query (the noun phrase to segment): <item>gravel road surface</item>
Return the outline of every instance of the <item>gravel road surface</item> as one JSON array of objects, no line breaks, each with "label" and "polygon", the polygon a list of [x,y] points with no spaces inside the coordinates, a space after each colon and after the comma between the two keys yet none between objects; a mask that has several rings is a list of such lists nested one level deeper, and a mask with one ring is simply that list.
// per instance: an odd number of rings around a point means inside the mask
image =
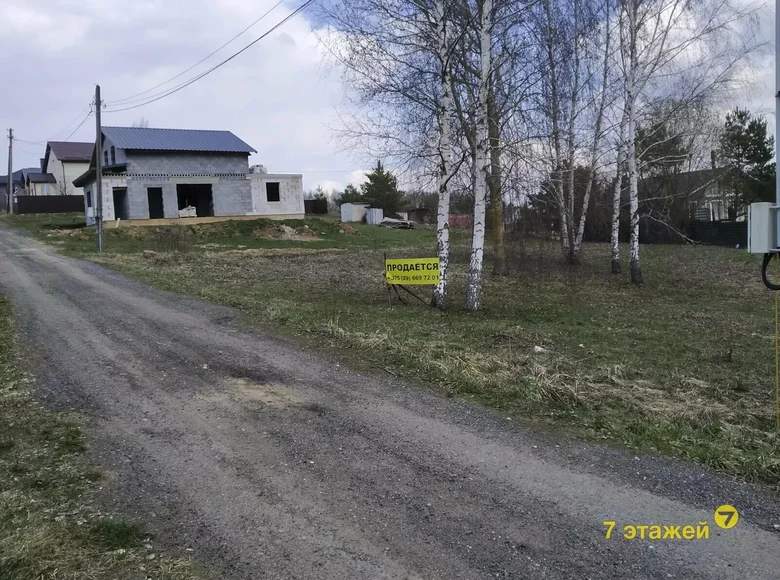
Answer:
[{"label": "gravel road surface", "polygon": [[[0,226],[0,291],[10,294],[15,304],[22,347],[37,378],[40,395],[52,407],[77,409],[86,418],[90,453],[96,463],[117,474],[103,500],[112,508],[147,522],[161,543],[192,556],[217,577],[235,579],[629,579],[779,579],[780,573],[780,503],[776,495],[672,460],[645,457],[575,441],[519,426],[497,413],[434,394],[386,375],[373,376],[349,371],[332,360],[243,325],[236,311],[156,290],[92,263],[68,258],[22,234]],[[626,524],[694,525],[709,522],[709,540],[625,540],[621,529]],[[725,531],[713,525],[713,509],[724,503],[736,505],[741,517],[737,527]],[[618,522],[611,539],[605,539],[604,520]]]}]

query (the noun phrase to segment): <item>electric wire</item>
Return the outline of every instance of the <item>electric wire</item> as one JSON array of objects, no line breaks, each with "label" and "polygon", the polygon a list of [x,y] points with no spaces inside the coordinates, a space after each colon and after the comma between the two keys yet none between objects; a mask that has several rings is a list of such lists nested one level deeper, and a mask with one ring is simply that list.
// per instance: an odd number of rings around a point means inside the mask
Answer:
[{"label": "electric wire", "polygon": [[145,102],[136,105],[110,110],[106,110],[106,113],[115,113],[139,108],[160,100],[177,92],[193,84],[226,64],[265,38],[315,1],[313,0],[308,0],[298,8],[267,31],[243,48],[222,61],[211,68],[176,87],[154,96]]},{"label": "electric wire", "polygon": [[81,122],[68,136],[64,141],[68,141],[84,124],[91,116],[92,116],[93,112],[91,108],[90,109],[86,116]]},{"label": "electric wire", "polygon": [[249,25],[218,48],[185,70],[173,77],[146,90],[136,94],[120,99],[106,103],[107,107],[122,104],[128,104],[129,101],[133,101],[137,97],[149,93],[158,88],[168,84],[189,72],[213,56],[252,28],[266,17],[286,0],[280,0]]}]

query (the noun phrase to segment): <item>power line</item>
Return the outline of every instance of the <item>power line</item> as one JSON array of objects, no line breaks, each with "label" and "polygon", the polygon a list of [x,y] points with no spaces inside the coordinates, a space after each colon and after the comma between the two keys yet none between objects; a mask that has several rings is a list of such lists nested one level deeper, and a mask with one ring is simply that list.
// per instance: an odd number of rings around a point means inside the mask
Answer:
[{"label": "power line", "polygon": [[34,145],[43,145],[46,143],[42,142],[36,142],[24,140],[16,137],[15,136],[14,141]]},{"label": "power line", "polygon": [[90,109],[86,116],[81,122],[70,134],[64,141],[68,141],[84,124],[92,115],[93,113],[91,106]]},{"label": "power line", "polygon": [[[30,141],[17,138],[13,140],[33,145],[46,145],[49,141],[53,141],[55,137],[65,131],[79,119],[85,110],[89,110],[88,117],[91,112],[91,106],[81,110],[75,118],[61,129],[55,133],[48,139],[44,141]],[[86,119],[74,130],[70,134],[65,140],[66,141],[82,126]]]},{"label": "power line", "polygon": [[[68,128],[72,125],[83,115],[85,110],[91,112],[91,107],[82,108],[77,115],[64,127],[52,135],[47,141],[52,141],[58,135],[65,132]],[[68,138],[73,135],[76,131],[73,131]]]},{"label": "power line", "polygon": [[230,44],[261,21],[286,0],[279,0],[276,4],[236,35],[206,56],[185,70],[173,77],[142,92],[120,99],[107,103],[107,105],[115,105],[133,100],[136,97],[146,94],[179,78],[210,58],[217,53]]},{"label": "power line", "polygon": [[120,112],[142,107],[162,99],[175,93],[191,85],[229,62],[269,35],[311,4],[315,0],[307,0],[306,2],[259,37],[240,50],[211,68],[182,84],[174,88],[159,94],[142,103],[135,105],[112,110],[108,110],[105,112],[112,113]]}]

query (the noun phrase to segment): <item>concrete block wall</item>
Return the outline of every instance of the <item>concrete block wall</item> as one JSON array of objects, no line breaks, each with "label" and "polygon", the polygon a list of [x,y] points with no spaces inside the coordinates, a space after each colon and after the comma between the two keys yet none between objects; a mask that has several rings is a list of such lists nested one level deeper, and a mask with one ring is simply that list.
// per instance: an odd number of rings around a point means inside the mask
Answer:
[{"label": "concrete block wall", "polygon": [[[301,215],[305,214],[303,198],[302,176],[290,174],[250,174],[252,206],[251,213],[258,215]],[[280,197],[280,202],[268,202],[266,191],[266,183],[279,183]]]},{"label": "concrete block wall", "polygon": [[[102,183],[103,215],[104,221],[112,221],[116,219],[113,198],[113,189],[128,187],[128,204],[130,207],[130,215],[132,218],[132,208],[129,183],[124,177],[104,177]],[[84,195],[85,213],[88,225],[93,225],[97,206],[96,189],[96,184],[93,182],[84,187]],[[92,199],[91,216],[87,206],[87,196],[88,192]]]},{"label": "concrete block wall", "polygon": [[242,176],[219,178],[172,178],[168,180],[154,176],[147,178],[143,176],[128,178],[129,219],[149,219],[148,194],[148,188],[161,188],[163,195],[163,209],[165,218],[179,218],[177,184],[182,183],[193,184],[204,183],[211,184],[214,212],[215,216],[243,215],[251,212],[251,194],[249,182]]},{"label": "concrete block wall", "polygon": [[[113,144],[109,139],[104,137],[102,143],[101,160],[105,161],[105,152],[109,152],[109,164],[112,164],[112,159],[110,154],[110,150]],[[121,149],[115,147],[115,164],[121,164],[126,162],[126,155],[125,150]]]},{"label": "concrete block wall", "polygon": [[195,174],[222,174],[226,173],[247,174],[249,169],[248,162],[248,154],[221,154],[164,152],[150,153],[128,151],[123,153],[127,164],[127,173],[180,175]]},{"label": "concrete block wall", "polygon": [[[161,185],[163,192],[163,209],[165,218],[179,218],[178,198],[176,184],[171,182],[166,183]],[[147,196],[147,216],[148,214],[148,194]]]},{"label": "concrete block wall", "polygon": [[251,187],[249,181],[245,178],[224,178],[212,185],[212,194],[214,206],[214,212],[215,216],[245,215],[252,212],[252,200]]},{"label": "concrete block wall", "polygon": [[146,179],[142,177],[131,177],[127,179],[128,187],[129,219],[149,219],[148,188],[161,188],[163,196],[163,209],[165,218],[178,218],[178,201],[176,185],[173,181],[160,178],[156,178]]},{"label": "concrete block wall", "polygon": [[[127,187],[129,219],[149,219],[148,188],[162,188],[164,218],[179,218],[177,184],[211,184],[215,216],[247,215],[253,212],[252,187],[248,178],[248,154],[233,154],[139,153],[121,151],[121,159],[127,163],[127,175],[120,178],[103,178],[104,220],[115,220],[113,204],[113,187]],[[89,184],[84,191],[94,191],[94,184]],[[117,162],[121,161],[117,150]]]},{"label": "concrete block wall", "polygon": [[149,219],[149,214],[147,191],[147,183],[137,179],[130,178],[127,182],[128,192],[128,211],[129,219]]}]

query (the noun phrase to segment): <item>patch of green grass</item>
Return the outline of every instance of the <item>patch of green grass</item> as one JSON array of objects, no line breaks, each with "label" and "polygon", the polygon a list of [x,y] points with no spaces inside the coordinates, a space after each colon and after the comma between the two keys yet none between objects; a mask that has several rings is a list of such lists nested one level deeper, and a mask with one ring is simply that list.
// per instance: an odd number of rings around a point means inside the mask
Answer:
[{"label": "patch of green grass", "polygon": [[104,520],[99,521],[94,527],[93,531],[99,542],[107,548],[112,549],[130,549],[139,547],[142,543],[143,533],[140,527],[136,523],[123,520]]},{"label": "patch of green grass", "polygon": [[[432,243],[436,234],[429,227],[410,230],[398,230],[360,224],[350,224],[345,227],[336,219],[324,217],[297,220],[271,220],[267,219],[233,220],[204,224],[144,227],[114,226],[113,222],[107,222],[104,231],[104,252],[111,254],[142,253],[145,249],[160,252],[213,253],[262,249],[307,249],[312,250],[335,249],[363,249],[394,248]],[[67,254],[81,256],[93,253],[96,248],[96,228],[86,226],[83,215],[77,214],[44,214],[40,215],[0,215],[0,222],[26,230],[41,240],[56,246]],[[453,236],[458,239],[461,232],[454,232]]]},{"label": "patch of green grass", "polygon": [[154,577],[181,580],[199,577],[188,560],[166,557],[148,559],[151,550],[140,542],[143,532],[139,526],[120,520],[110,520],[99,514],[92,502],[91,492],[102,474],[90,466],[84,457],[84,436],[76,417],[47,410],[34,401],[28,389],[29,378],[21,371],[18,363],[11,321],[11,306],[6,297],[0,295],[0,580],[26,580],[42,578],[79,578],[102,579]]}]

